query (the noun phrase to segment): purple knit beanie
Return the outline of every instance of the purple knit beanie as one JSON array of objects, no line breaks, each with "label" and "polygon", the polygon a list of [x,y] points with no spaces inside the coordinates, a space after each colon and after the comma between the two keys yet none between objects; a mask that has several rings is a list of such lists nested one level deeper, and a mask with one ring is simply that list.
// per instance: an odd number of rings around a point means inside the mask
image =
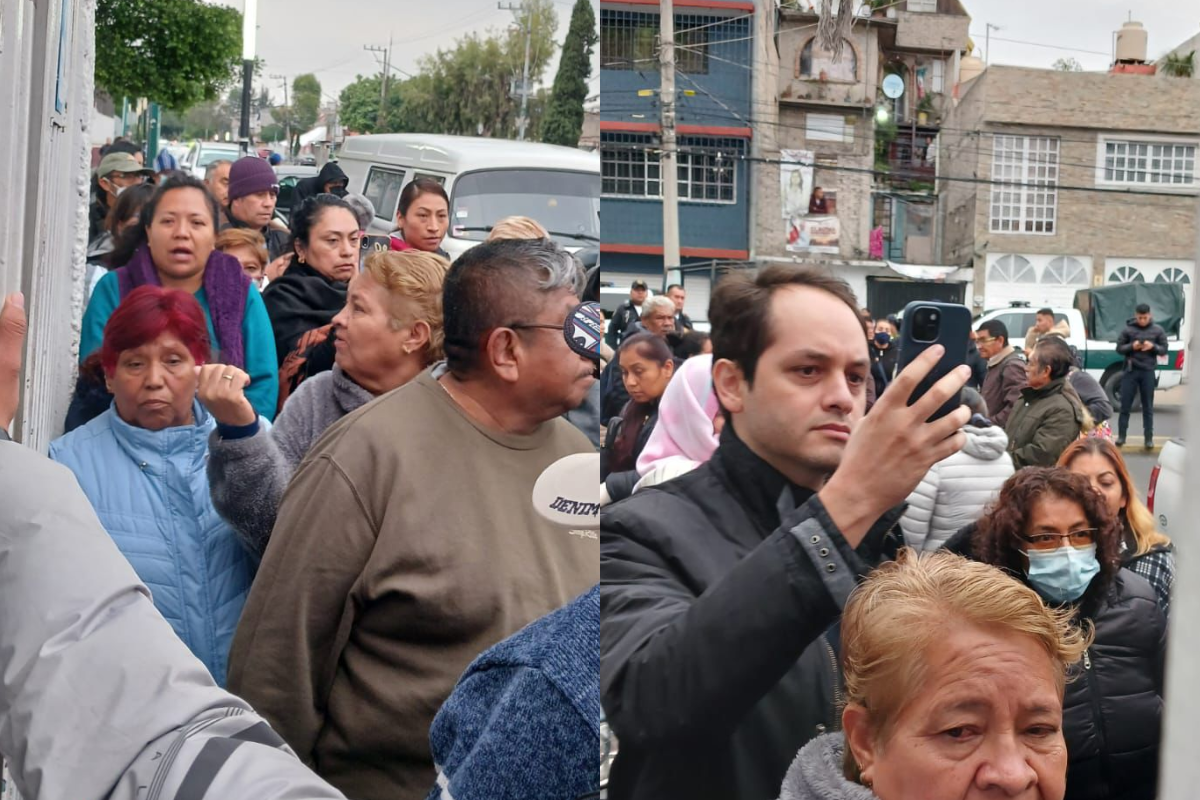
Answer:
[{"label": "purple knit beanie", "polygon": [[253,156],[248,156],[237,160],[230,169],[228,189],[228,201],[232,201],[262,191],[279,191],[279,181],[273,169],[267,161]]}]

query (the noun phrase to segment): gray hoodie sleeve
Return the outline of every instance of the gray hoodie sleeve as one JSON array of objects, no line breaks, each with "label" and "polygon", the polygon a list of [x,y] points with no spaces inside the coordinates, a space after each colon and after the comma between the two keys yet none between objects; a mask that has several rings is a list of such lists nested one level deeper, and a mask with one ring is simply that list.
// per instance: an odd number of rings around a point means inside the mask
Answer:
[{"label": "gray hoodie sleeve", "polygon": [[19,445],[0,442],[0,609],[0,751],[7,756],[14,782],[23,797],[92,800],[306,800],[345,798],[306,768],[244,701],[220,689],[154,608],[148,592],[104,530],[70,471]]},{"label": "gray hoodie sleeve", "polygon": [[271,428],[261,422],[255,435],[238,439],[222,439],[218,428],[210,434],[207,472],[213,504],[219,515],[233,527],[245,547],[257,557],[261,557],[268,543],[284,491],[312,441],[307,405],[298,393],[289,400]]}]

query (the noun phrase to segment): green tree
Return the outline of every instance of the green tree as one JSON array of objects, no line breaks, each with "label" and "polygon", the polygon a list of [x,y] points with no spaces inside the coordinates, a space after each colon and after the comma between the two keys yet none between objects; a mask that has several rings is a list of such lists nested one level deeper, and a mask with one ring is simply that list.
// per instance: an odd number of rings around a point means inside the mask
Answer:
[{"label": "green tree", "polygon": [[1196,51],[1194,50],[1187,54],[1175,53],[1168,54],[1164,60],[1162,66],[1162,71],[1165,75],[1177,77],[1193,77],[1195,69],[1195,61]]},{"label": "green tree", "polygon": [[96,47],[95,82],[113,97],[148,98],[170,109],[184,111],[201,102],[214,100],[233,79],[241,64],[241,14],[232,8],[193,0],[98,0],[96,10]]},{"label": "green tree", "polygon": [[584,113],[583,105],[587,95],[588,80],[591,76],[591,59],[597,40],[596,23],[591,0],[576,0],[550,100],[541,125],[541,140],[550,143],[576,147],[582,132]]},{"label": "green tree", "polygon": [[[514,79],[519,84],[523,66],[525,49],[524,29],[517,28],[502,32],[491,32],[483,37],[473,33],[457,41],[454,49],[422,57],[417,75],[399,84],[400,106],[393,113],[389,91],[389,125],[394,120],[394,131],[430,132],[510,138],[516,135],[520,102],[512,87]],[[538,83],[553,55],[557,17],[550,0],[526,0],[530,23],[531,37],[529,77],[531,84]],[[525,22],[525,12],[517,12],[518,22]]]},{"label": "green tree", "polygon": [[402,106],[401,83],[397,81],[389,81],[386,103],[381,116],[380,111],[381,76],[377,75],[365,77],[357,74],[355,81],[344,88],[339,97],[339,115],[341,124],[345,129],[358,133],[384,133],[400,131],[400,110]]},{"label": "green tree", "polygon": [[1052,65],[1053,70],[1069,72],[1083,72],[1083,67],[1074,57],[1064,57],[1056,60]]},{"label": "green tree", "polygon": [[312,128],[319,119],[321,104],[321,86],[314,74],[303,74],[294,79],[292,87],[291,119],[294,149],[298,148],[300,136]]}]

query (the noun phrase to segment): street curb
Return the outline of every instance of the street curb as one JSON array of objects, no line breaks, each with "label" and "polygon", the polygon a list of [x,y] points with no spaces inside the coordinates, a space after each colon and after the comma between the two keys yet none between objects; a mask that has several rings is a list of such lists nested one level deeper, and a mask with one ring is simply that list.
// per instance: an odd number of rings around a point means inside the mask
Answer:
[{"label": "street curb", "polygon": [[1151,448],[1146,448],[1140,443],[1136,441],[1129,441],[1123,446],[1119,448],[1121,452],[1133,455],[1141,454],[1143,455],[1160,454],[1165,444],[1172,439],[1169,437],[1155,437],[1155,445]]}]

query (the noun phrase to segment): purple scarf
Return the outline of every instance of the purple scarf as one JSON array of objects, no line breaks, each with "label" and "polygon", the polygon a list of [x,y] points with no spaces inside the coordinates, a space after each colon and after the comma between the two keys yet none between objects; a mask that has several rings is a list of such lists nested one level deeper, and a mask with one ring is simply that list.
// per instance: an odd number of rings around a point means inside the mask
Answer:
[{"label": "purple scarf", "polygon": [[[235,257],[213,249],[206,263],[203,281],[210,316],[217,341],[213,343],[214,349],[219,348],[219,356],[222,363],[245,369],[245,358],[242,326],[250,280]],[[117,270],[120,295],[122,299],[136,287],[144,285],[162,286],[158,272],[153,263],[148,246],[144,245],[136,251],[129,264]]]}]

